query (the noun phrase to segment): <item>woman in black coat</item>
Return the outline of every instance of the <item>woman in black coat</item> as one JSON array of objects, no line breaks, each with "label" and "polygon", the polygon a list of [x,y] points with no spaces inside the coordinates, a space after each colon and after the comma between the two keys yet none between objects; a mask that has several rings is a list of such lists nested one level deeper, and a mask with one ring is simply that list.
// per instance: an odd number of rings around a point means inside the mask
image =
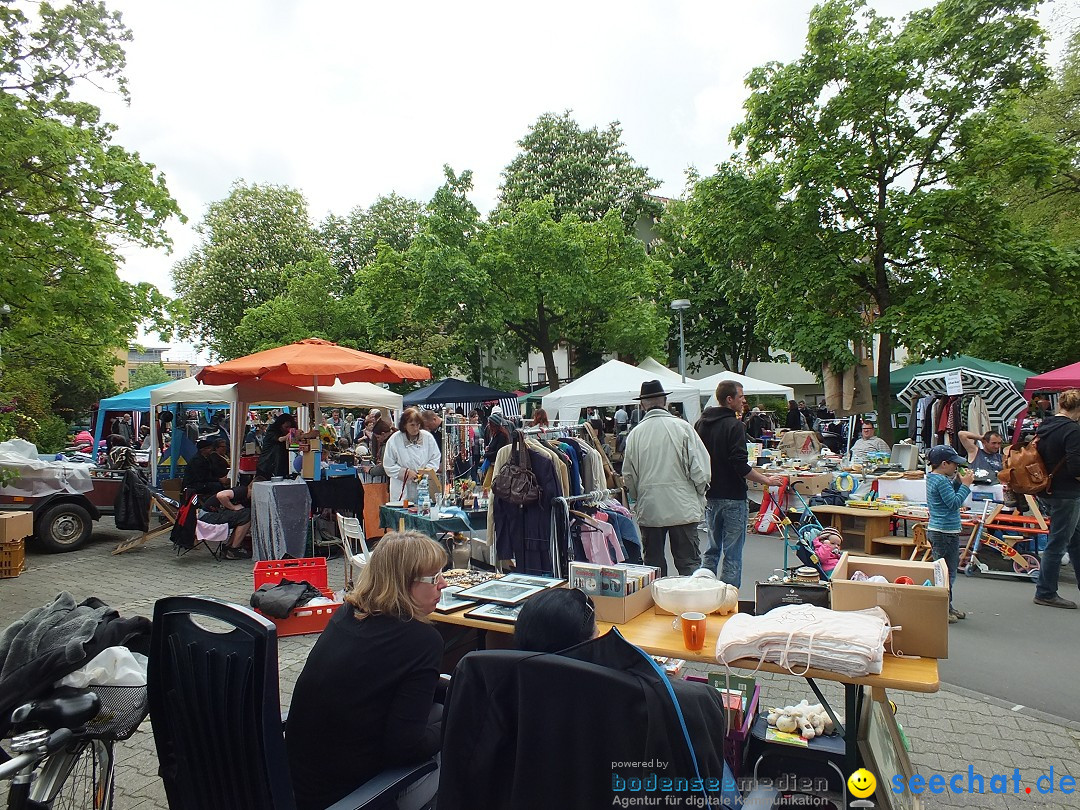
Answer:
[{"label": "woman in black coat", "polygon": [[290,434],[296,427],[295,417],[289,413],[282,413],[268,427],[265,434],[256,470],[256,476],[258,480],[269,480],[274,477],[284,477],[289,474],[288,461],[288,445]]}]

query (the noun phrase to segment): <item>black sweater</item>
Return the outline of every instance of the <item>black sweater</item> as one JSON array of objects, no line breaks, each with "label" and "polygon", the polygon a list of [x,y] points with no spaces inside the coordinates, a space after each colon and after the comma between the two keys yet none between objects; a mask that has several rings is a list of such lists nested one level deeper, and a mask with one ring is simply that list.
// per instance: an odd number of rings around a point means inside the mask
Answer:
[{"label": "black sweater", "polygon": [[419,761],[434,754],[440,746],[441,725],[427,723],[437,685],[443,648],[441,636],[433,626],[420,621],[402,621],[388,616],[373,616],[357,621],[348,603],[336,612],[310,653],[294,689],[286,732],[286,745],[298,810],[323,810],[389,766]]},{"label": "black sweater", "polygon": [[[1056,415],[1043,421],[1036,433],[1039,439],[1038,450],[1046,466],[1048,472],[1053,473],[1050,496],[1069,498],[1080,498],[1080,424],[1065,416]],[[1064,463],[1055,474],[1054,469],[1064,458]]]},{"label": "black sweater", "polygon": [[745,500],[747,492],[746,475],[751,471],[746,448],[746,430],[732,409],[724,407],[711,407],[704,411],[695,428],[707,449],[711,460],[711,482],[706,494],[708,499]]}]

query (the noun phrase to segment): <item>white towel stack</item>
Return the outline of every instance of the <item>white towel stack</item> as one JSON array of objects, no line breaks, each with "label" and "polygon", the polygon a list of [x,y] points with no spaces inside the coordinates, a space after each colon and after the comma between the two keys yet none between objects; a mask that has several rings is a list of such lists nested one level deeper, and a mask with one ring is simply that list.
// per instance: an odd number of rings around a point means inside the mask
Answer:
[{"label": "white towel stack", "polygon": [[885,644],[891,632],[887,614],[879,608],[857,611],[836,611],[809,605],[789,605],[775,608],[762,616],[737,614],[729,619],[721,629],[716,648],[716,659],[725,665],[743,657],[778,664],[794,674],[801,674],[809,667],[855,677],[881,673]]}]

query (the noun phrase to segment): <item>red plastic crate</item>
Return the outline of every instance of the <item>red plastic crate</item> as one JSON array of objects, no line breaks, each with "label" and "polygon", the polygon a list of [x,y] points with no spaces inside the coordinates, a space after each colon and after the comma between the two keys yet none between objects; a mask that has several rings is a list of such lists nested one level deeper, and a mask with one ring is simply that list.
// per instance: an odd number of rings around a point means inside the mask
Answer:
[{"label": "red plastic crate", "polygon": [[254,590],[258,590],[265,583],[277,584],[281,579],[287,579],[294,582],[307,581],[320,590],[325,591],[328,586],[327,563],[326,558],[300,558],[296,559],[260,561],[256,563],[254,571]]},{"label": "red plastic crate", "polygon": [[[254,580],[255,590],[267,583],[275,584],[284,578],[293,581],[307,581],[319,590],[326,598],[333,598],[333,593],[328,586],[326,558],[299,558],[301,559],[263,561],[257,562],[254,571]],[[302,606],[294,609],[288,618],[280,619],[268,616],[276,625],[279,637],[323,632],[333,613],[342,603],[336,602],[330,605]]]}]

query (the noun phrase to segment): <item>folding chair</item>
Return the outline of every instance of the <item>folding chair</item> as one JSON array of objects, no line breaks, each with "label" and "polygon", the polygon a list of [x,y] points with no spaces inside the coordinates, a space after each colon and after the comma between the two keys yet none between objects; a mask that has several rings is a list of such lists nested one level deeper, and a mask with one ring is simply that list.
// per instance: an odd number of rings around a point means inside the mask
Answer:
[{"label": "folding chair", "polygon": [[[345,586],[347,590],[351,590],[354,584],[354,570],[357,577],[370,558],[370,551],[367,545],[363,528],[359,519],[338,514],[337,519],[341,543],[345,556]],[[356,553],[356,545],[358,541],[362,553]]]},{"label": "folding chair", "polygon": [[150,519],[153,520],[153,511],[156,506],[166,522],[152,528],[140,535],[123,541],[117,545],[111,553],[114,555],[123,553],[140,547],[159,535],[172,531],[173,526],[176,522],[180,504],[166,496],[163,492],[149,489],[150,497]]}]

